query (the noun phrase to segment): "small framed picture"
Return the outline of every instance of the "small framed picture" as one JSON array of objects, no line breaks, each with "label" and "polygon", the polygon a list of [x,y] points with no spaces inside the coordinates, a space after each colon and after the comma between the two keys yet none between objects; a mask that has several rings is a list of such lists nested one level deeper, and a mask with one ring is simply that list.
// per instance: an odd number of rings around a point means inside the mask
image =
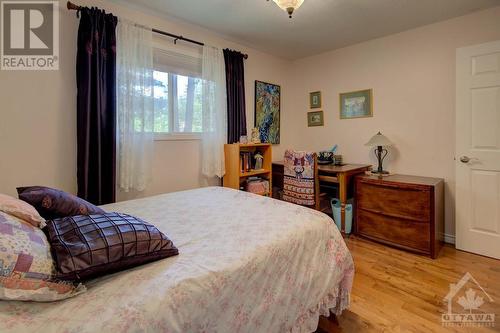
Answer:
[{"label": "small framed picture", "polygon": [[322,103],[321,100],[321,92],[319,91],[315,91],[317,92],[311,92],[310,95],[310,108],[321,108]]},{"label": "small framed picture", "polygon": [[308,126],[310,127],[319,126],[323,126],[324,124],[323,111],[316,111],[312,112],[308,112],[307,116],[308,120]]},{"label": "small framed picture", "polygon": [[344,93],[339,93],[340,113],[340,119],[347,119],[369,117],[373,117],[373,102],[372,89],[366,89],[368,90],[363,90]]}]

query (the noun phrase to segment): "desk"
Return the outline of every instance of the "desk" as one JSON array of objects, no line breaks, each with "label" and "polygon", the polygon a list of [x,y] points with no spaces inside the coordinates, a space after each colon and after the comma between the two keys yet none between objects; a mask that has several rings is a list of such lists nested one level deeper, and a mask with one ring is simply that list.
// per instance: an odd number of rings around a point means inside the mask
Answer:
[{"label": "desk", "polygon": [[[335,183],[339,184],[339,198],[342,203],[341,216],[342,220],[342,224],[341,228],[343,233],[345,229],[344,220],[345,222],[345,205],[347,201],[348,189],[354,176],[361,174],[363,174],[371,169],[371,165],[363,164],[347,164],[340,166],[331,164],[327,165],[318,165],[318,177],[320,182],[329,183]],[[283,182],[284,170],[283,161],[279,161],[277,162],[273,162],[272,167],[272,172],[273,186],[283,189]]]}]

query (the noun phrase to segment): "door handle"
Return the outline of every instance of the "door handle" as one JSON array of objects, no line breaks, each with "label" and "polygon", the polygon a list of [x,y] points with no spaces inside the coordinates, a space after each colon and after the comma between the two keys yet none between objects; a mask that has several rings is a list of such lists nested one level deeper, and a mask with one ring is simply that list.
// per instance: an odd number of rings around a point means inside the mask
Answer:
[{"label": "door handle", "polygon": [[471,162],[469,161],[472,159],[467,156],[461,156],[460,158],[460,162],[465,163]]}]

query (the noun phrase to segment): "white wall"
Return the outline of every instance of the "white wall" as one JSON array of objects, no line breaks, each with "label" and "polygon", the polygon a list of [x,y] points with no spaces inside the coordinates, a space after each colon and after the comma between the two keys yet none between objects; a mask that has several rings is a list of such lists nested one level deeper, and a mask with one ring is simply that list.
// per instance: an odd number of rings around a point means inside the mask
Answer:
[{"label": "white wall", "polygon": [[[391,172],[444,178],[446,182],[446,233],[454,236],[455,136],[455,50],[459,47],[500,39],[500,6],[492,9],[434,24],[296,61],[293,65],[293,90],[289,93],[287,113],[283,126],[285,135],[283,142],[288,146],[302,149],[319,150],[331,147],[334,143],[338,144],[346,162],[370,162],[376,166],[375,157],[369,148],[363,145],[379,130],[395,143],[386,164]],[[374,118],[340,120],[338,93],[372,88],[374,96]],[[322,91],[325,126],[307,128],[308,93],[318,90]]]},{"label": "white wall", "polygon": [[61,9],[60,22],[60,71],[0,71],[0,193],[15,195],[15,187],[26,185],[45,185],[52,186],[72,192],[76,192],[76,95],[75,68],[77,20],[74,16]]},{"label": "white wall", "polygon": [[[79,4],[100,7],[126,18],[161,29],[197,39],[216,46],[233,48],[249,54],[246,64],[247,127],[252,128],[254,108],[254,80],[261,80],[282,85],[281,145],[274,146],[274,159],[280,159],[286,148],[321,150],[337,143],[347,162],[376,162],[364,143],[379,129],[396,143],[386,166],[393,172],[441,177],[446,179],[446,233],[454,235],[454,195],[455,173],[454,165],[455,133],[455,48],[500,39],[500,7],[378,39],[292,62],[263,53],[226,40],[222,37],[199,27],[142,13],[107,1],[81,0]],[[61,1],[60,71],[0,71],[0,192],[14,195],[16,186],[39,184],[60,188],[74,193],[76,189],[76,95],[75,72],[76,41],[78,22],[75,13],[65,10],[65,1]],[[200,175],[200,149],[198,141],[159,141],[155,143],[154,182],[144,193],[119,194],[118,199],[123,199],[197,187],[203,184]],[[341,121],[338,116],[338,93],[372,87],[374,91],[374,118]],[[307,128],[308,92],[322,90],[325,127]]]},{"label": "white wall", "polygon": [[[75,66],[77,31],[79,21],[75,12],[66,10],[66,1],[60,1],[60,71],[0,71],[0,193],[15,195],[15,186],[39,184],[56,187],[71,192],[76,192],[76,99]],[[239,50],[249,55],[249,59],[245,61],[247,121],[249,129],[253,125],[254,103],[254,79],[262,80],[282,85],[283,89],[283,99],[282,106],[285,110],[289,82],[286,78],[288,61],[225,40],[220,36],[199,27],[142,13],[107,1],[79,0],[78,4],[103,8],[119,17],[125,18],[163,30],[193,38],[215,46]],[[153,174],[154,183],[143,193],[118,193],[118,200],[198,187],[204,183],[200,176],[200,148],[199,141],[157,141],[155,145],[155,156]]]}]

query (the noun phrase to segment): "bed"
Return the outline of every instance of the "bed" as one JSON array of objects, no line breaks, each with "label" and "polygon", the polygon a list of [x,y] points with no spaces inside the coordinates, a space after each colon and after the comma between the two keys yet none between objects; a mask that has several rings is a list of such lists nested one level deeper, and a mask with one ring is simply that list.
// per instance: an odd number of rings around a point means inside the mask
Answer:
[{"label": "bed", "polygon": [[86,282],[87,292],[67,300],[51,303],[31,303],[0,301],[0,332],[259,332],[312,332],[316,330],[319,315],[328,315],[330,310],[338,315],[348,307],[354,271],[352,258],[338,230],[327,215],[307,208],[252,194],[219,187],[218,186],[167,194],[103,206],[106,211],[117,211],[134,215],[154,224],[175,242],[180,255]]}]

